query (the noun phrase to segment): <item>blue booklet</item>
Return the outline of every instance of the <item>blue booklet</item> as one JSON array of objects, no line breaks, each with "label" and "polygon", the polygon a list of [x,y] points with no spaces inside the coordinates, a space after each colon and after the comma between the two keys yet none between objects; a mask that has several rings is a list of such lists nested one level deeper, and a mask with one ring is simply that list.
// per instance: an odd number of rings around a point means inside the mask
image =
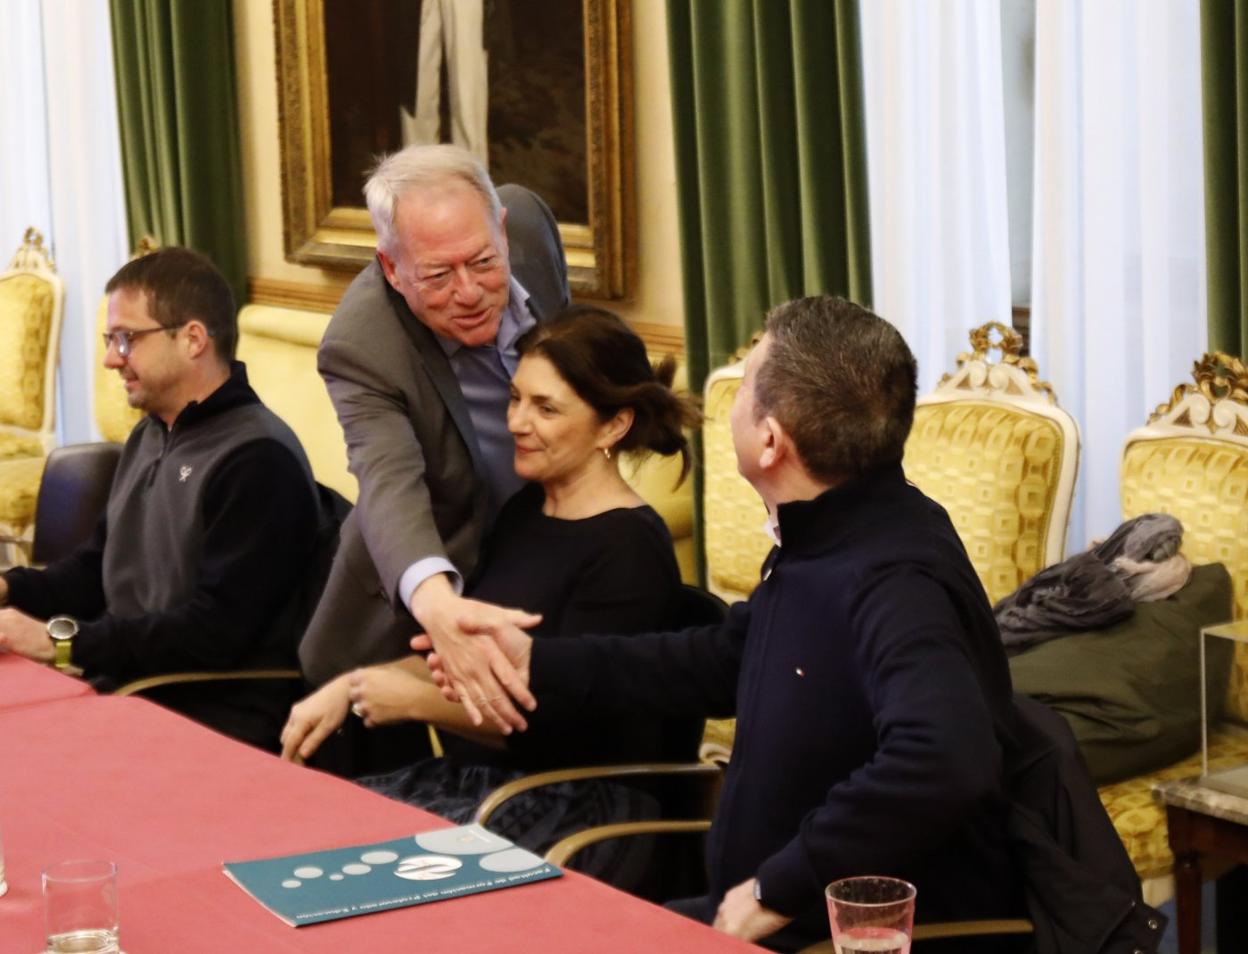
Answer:
[{"label": "blue booklet", "polygon": [[436,901],[559,877],[562,871],[537,856],[476,824],[433,831],[385,842],[250,861],[223,863],[224,873],[250,895],[292,927]]}]

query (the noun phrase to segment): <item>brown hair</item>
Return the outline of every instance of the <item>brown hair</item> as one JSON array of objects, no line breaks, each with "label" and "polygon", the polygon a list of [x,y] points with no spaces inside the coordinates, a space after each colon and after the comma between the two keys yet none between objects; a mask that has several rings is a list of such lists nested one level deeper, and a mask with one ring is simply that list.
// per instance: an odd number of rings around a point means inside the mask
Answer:
[{"label": "brown hair", "polygon": [[894,326],[864,308],[842,298],[826,295],[799,299],[779,305],[767,315],[765,328],[770,342],[765,361],[755,370],[755,416],[773,416],[791,435],[800,458],[812,476],[827,481],[853,478],[887,464],[901,462],[913,420],[918,366],[906,342]]},{"label": "brown hair", "polygon": [[210,259],[200,253],[185,247],[170,246],[161,248],[132,260],[120,268],[107,283],[105,291],[111,293],[116,290],[138,290],[146,293],[146,306],[151,317],[166,329],[173,329],[190,320],[200,320],[211,338],[217,358],[227,365],[234,357],[238,337],[237,314],[233,295],[228,283]]},{"label": "brown hair", "polygon": [[590,405],[604,422],[626,407],[634,411],[634,422],[617,446],[619,450],[656,452],[663,455],[682,454],[682,482],[691,466],[689,442],[682,429],[698,427],[702,415],[690,398],[676,394],[671,387],[676,367],[675,357],[667,356],[656,367],[652,367],[643,342],[617,315],[599,307],[580,305],[569,307],[525,333],[516,345],[521,356],[533,354],[546,358],[580,398]]}]

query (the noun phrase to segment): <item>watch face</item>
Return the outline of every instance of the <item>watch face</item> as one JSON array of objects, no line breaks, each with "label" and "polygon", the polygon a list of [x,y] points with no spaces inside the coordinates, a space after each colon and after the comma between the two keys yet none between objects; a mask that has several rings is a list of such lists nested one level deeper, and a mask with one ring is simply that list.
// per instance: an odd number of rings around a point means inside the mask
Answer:
[{"label": "watch face", "polygon": [[54,640],[71,639],[78,632],[78,624],[72,617],[64,616],[58,616],[50,619],[47,623],[47,632]]}]

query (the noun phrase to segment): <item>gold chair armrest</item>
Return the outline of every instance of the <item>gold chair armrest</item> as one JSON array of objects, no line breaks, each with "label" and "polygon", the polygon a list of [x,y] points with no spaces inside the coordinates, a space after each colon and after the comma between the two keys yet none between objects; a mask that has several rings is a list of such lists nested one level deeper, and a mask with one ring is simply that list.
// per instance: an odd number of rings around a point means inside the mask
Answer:
[{"label": "gold chair armrest", "polygon": [[[1034,926],[1031,921],[1024,919],[1004,919],[1002,920],[978,920],[916,924],[913,929],[912,940],[916,941],[990,935],[1016,935],[1034,933]],[[832,940],[827,940],[802,949],[798,954],[836,954]]]},{"label": "gold chair armrest", "polygon": [[478,808],[474,819],[476,823],[484,825],[497,809],[513,797],[532,789],[565,782],[592,779],[624,779],[628,778],[665,775],[704,778],[710,783],[718,782],[722,772],[716,766],[700,763],[682,763],[672,764],[657,763],[647,764],[581,767],[548,771],[525,776],[500,786],[489,794]]},{"label": "gold chair armrest", "polygon": [[1030,934],[1034,932],[1034,924],[1028,919],[1000,919],[998,920],[976,920],[928,923],[915,925],[913,931],[913,941],[989,935],[1013,935]]},{"label": "gold chair armrest", "polygon": [[601,841],[622,837],[646,835],[680,833],[700,833],[708,831],[711,826],[710,820],[701,819],[697,820],[657,820],[609,824],[586,829],[568,836],[557,842],[546,851],[545,860],[553,864],[562,866],[573,856],[584,848]]},{"label": "gold chair armrest", "polygon": [[302,680],[302,673],[296,669],[261,669],[257,670],[234,670],[195,672],[185,672],[161,674],[132,681],[120,687],[112,693],[117,696],[128,696],[166,685],[206,682],[244,680]]}]

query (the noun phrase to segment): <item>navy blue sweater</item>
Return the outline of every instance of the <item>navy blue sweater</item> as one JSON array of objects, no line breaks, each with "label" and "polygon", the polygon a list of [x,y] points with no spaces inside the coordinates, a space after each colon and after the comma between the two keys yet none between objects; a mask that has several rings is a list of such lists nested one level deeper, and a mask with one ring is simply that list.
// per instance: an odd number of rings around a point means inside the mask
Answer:
[{"label": "navy blue sweater", "polygon": [[669,715],[738,716],[735,744],[707,849],[712,897],[755,875],[766,906],[797,919],[816,937],[827,937],[822,888],[839,877],[866,873],[902,876],[917,884],[919,917],[926,920],[1017,914],[1021,897],[1006,845],[1003,757],[1012,744],[1014,719],[1009,673],[988,599],[944,510],[906,482],[900,466],[892,466],[808,500],[781,505],[778,516],[782,543],[764,563],[763,580],[748,602],[734,605],[725,624],[673,634],[535,642],[531,678],[536,694],[572,695],[587,711],[618,712],[645,705]]}]

